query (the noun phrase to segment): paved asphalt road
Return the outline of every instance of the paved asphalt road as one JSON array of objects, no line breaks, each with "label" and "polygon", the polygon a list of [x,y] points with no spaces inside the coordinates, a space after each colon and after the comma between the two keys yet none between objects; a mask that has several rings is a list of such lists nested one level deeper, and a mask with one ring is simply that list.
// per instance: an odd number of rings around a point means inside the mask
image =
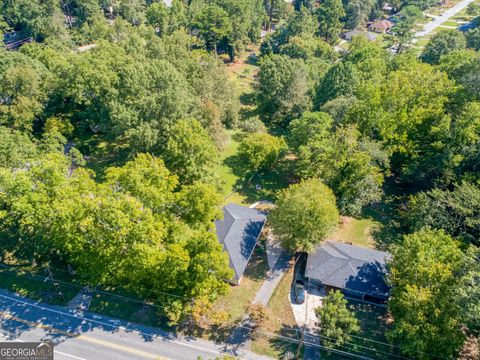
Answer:
[{"label": "paved asphalt road", "polygon": [[461,11],[465,8],[471,3],[476,0],[463,0],[451,8],[447,10],[439,16],[430,22],[424,25],[424,28],[416,33],[415,33],[414,37],[422,37],[430,33]]},{"label": "paved asphalt road", "polygon": [[234,356],[244,359],[270,359],[242,349],[237,349],[235,353],[224,345],[199,339],[182,337],[154,328],[139,325],[86,312],[79,312],[62,307],[37,303],[0,289],[0,341],[41,341],[52,340],[55,345],[55,360],[121,360],[154,359],[162,360],[173,359],[197,359],[198,355],[205,359],[213,359],[226,355]]}]

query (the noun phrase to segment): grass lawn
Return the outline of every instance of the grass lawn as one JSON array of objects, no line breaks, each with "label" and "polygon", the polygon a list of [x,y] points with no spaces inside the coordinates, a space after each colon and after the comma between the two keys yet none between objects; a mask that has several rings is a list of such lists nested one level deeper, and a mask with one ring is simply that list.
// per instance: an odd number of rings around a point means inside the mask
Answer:
[{"label": "grass lawn", "polygon": [[224,311],[229,314],[229,319],[225,325],[231,325],[243,317],[246,309],[250,303],[254,298],[264,279],[268,270],[268,265],[266,255],[262,247],[257,246],[249,262],[240,286],[232,286],[230,293],[222,297],[215,303],[213,309],[217,311]]},{"label": "grass lawn", "polygon": [[62,283],[59,283],[59,287],[64,299],[59,296],[57,290],[50,280],[45,281],[47,274],[42,271],[35,271],[29,267],[7,267],[9,268],[0,267],[0,287],[28,298],[34,300],[56,305],[64,305],[74,297],[81,288],[75,286]]},{"label": "grass lawn", "polygon": [[[83,286],[77,278],[60,269],[52,268],[53,277],[57,282],[64,299],[62,300],[52,282],[47,280],[47,274],[45,269],[34,269],[29,266],[14,266],[0,267],[0,287],[26,297],[33,300],[55,305],[65,305],[79,293]],[[90,304],[89,311],[100,314],[133,322],[141,323],[147,325],[166,328],[166,321],[159,316],[155,305],[149,306],[140,301],[136,295],[120,289],[107,289],[110,291],[93,291],[93,296]]]},{"label": "grass lawn", "polygon": [[109,289],[109,292],[94,292],[90,305],[89,311],[116,318],[136,323],[168,329],[167,320],[161,317],[158,313],[158,306],[152,305],[148,305],[140,301],[136,295],[120,289]]},{"label": "grass lawn", "polygon": [[415,45],[419,47],[423,47],[426,46],[430,39],[428,38],[422,38],[418,40],[415,44]]},{"label": "grass lawn", "polygon": [[273,336],[268,334],[277,334],[289,338],[298,339],[300,335],[294,318],[289,299],[290,293],[291,283],[293,275],[293,267],[285,275],[277,287],[268,304],[269,310],[269,317],[265,325],[262,329],[266,334],[259,337],[252,342],[252,350],[260,354],[270,356],[276,358],[284,358],[288,354],[295,354],[298,350],[298,344],[292,341]]},{"label": "grass lawn", "polygon": [[444,23],[443,22],[442,26],[446,26],[457,27],[459,24],[455,21],[448,21]]},{"label": "grass lawn", "polygon": [[231,202],[245,205],[247,203],[245,197],[236,192],[236,184],[240,179],[238,175],[234,173],[232,167],[228,165],[228,160],[236,156],[239,144],[240,143],[236,140],[236,136],[240,133],[239,131],[227,130],[228,140],[226,141],[224,149],[221,154],[220,164],[214,173],[223,181],[223,193],[226,203]]},{"label": "grass lawn", "polygon": [[238,93],[241,94],[249,93],[253,92],[253,85],[255,82],[255,77],[257,73],[259,68],[252,56],[254,53],[258,52],[258,48],[251,46],[253,47],[242,53],[236,61],[235,63],[231,63],[227,65],[227,68],[231,79],[237,88]]},{"label": "grass lawn", "polygon": [[330,237],[332,240],[339,241],[350,242],[355,245],[372,248],[375,247],[375,242],[371,234],[372,230],[373,230],[379,226],[379,223],[374,220],[370,218],[363,218],[359,219],[351,217],[344,216],[341,223],[338,227],[334,234]]},{"label": "grass lawn", "polygon": [[229,65],[228,70],[229,70],[230,78],[235,85],[239,94],[253,93],[253,86],[255,82],[255,77],[258,70],[258,66],[253,63],[245,62],[245,63]]}]

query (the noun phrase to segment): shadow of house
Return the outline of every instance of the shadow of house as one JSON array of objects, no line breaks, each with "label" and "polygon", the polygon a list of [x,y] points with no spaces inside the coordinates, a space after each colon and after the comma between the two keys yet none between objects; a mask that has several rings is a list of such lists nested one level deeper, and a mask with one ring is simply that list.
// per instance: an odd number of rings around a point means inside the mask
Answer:
[{"label": "shadow of house", "polygon": [[316,248],[308,257],[305,275],[308,280],[309,285],[318,287],[325,286],[327,290],[332,289],[339,289],[347,296],[377,303],[383,303],[388,300],[390,289],[386,282],[386,262],[391,258],[388,253],[380,251],[327,240],[324,244]]},{"label": "shadow of house", "polygon": [[234,278],[227,281],[235,285],[240,284],[247,265],[254,250],[266,220],[266,216],[261,211],[231,203],[226,205],[223,209],[224,219],[215,221],[216,233],[219,241],[228,255],[230,266],[235,272]]}]

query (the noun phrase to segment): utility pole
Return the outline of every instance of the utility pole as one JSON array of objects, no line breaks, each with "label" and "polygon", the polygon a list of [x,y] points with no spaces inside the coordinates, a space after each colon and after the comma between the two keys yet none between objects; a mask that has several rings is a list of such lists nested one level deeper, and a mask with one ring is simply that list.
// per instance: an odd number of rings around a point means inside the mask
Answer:
[{"label": "utility pole", "polygon": [[58,294],[62,301],[65,301],[65,299],[62,293],[58,282],[54,280],[53,273],[52,273],[49,265],[47,265],[48,278],[49,278]]}]

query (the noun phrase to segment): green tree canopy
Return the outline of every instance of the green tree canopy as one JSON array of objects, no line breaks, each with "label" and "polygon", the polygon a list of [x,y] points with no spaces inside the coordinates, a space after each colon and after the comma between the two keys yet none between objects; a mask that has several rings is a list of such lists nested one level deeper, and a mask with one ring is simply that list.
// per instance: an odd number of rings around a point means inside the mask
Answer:
[{"label": "green tree canopy", "polygon": [[341,292],[335,289],[322,299],[322,306],[315,309],[315,313],[319,321],[318,324],[319,327],[318,332],[321,336],[325,336],[322,339],[322,343],[329,348],[334,348],[339,347],[350,340],[352,335],[360,330],[359,322],[353,313],[348,309],[346,300]]},{"label": "green tree canopy", "polygon": [[401,179],[406,182],[414,181],[418,184],[428,185],[435,181],[448,181],[448,177],[451,172],[445,170],[455,166],[455,162],[450,152],[450,138],[452,126],[451,118],[445,109],[450,97],[456,92],[455,84],[443,73],[426,64],[421,64],[413,62],[398,70],[389,73],[384,82],[379,85],[375,82],[367,83],[362,86],[363,91],[356,93],[358,99],[346,114],[345,121],[358,125],[362,134],[384,142],[385,147],[391,156],[392,167],[396,170]]},{"label": "green tree canopy", "polygon": [[364,27],[372,12],[375,5],[375,1],[371,0],[367,1],[355,0],[349,0],[346,7],[346,26],[350,29],[355,29],[358,27]]},{"label": "green tree canopy", "polygon": [[336,44],[339,40],[339,35],[343,27],[342,19],[346,14],[343,6],[341,0],[325,0],[320,6],[316,12],[318,19],[319,26],[318,31],[319,36],[326,41],[331,44]]},{"label": "green tree canopy", "polygon": [[480,50],[480,26],[475,28],[467,31],[465,35],[466,35],[466,43],[467,47],[472,49],[478,51]]},{"label": "green tree canopy", "polygon": [[256,91],[260,112],[269,122],[281,125],[287,125],[290,120],[297,117],[304,111],[309,109],[312,104],[308,95],[309,88],[307,74],[307,70],[303,61],[299,59],[293,59],[284,55],[271,55],[263,58],[260,65],[260,69],[258,77],[259,82]]},{"label": "green tree canopy", "polygon": [[418,7],[414,5],[408,5],[403,8],[400,12],[401,17],[399,21],[395,25],[395,33],[399,41],[398,49],[398,53],[402,51],[403,47],[408,44],[409,44],[413,37],[413,29],[417,22],[423,15],[422,11]]},{"label": "green tree canopy", "polygon": [[[43,155],[28,166],[15,171],[0,167],[1,207],[1,224],[0,228],[2,249],[21,259],[35,260],[40,264],[51,261],[72,264],[85,282],[94,285],[110,285],[128,288],[148,300],[161,303],[163,313],[174,323],[184,319],[192,310],[192,300],[203,299],[209,303],[228,290],[228,285],[223,280],[232,276],[227,257],[211,229],[214,221],[219,215],[219,206],[222,199],[210,186],[198,183],[177,189],[177,180],[165,167],[162,160],[142,154],[122,167],[108,169],[105,182],[94,182],[92,172],[82,168],[72,169],[70,160],[60,152]],[[167,293],[173,296],[164,296],[160,293]]]},{"label": "green tree canopy", "polygon": [[435,34],[428,43],[425,48],[421,56],[422,60],[428,63],[433,64],[438,64],[442,56],[447,54],[454,50],[458,50],[466,48],[466,41],[465,37],[463,33],[457,30],[450,30],[441,31]]},{"label": "green tree canopy", "polygon": [[205,42],[208,49],[217,51],[217,47],[220,41],[229,36],[232,31],[232,26],[226,11],[217,5],[209,5],[204,7],[202,11],[196,15],[195,21],[193,23],[193,28]]},{"label": "green tree canopy", "polygon": [[423,192],[411,197],[408,206],[406,217],[410,226],[413,231],[417,231],[424,227],[429,227],[437,229],[442,229],[453,236],[464,240],[465,242],[480,245],[480,188],[474,184],[468,183],[463,183],[454,188],[453,191],[443,190],[436,188],[427,192]]},{"label": "green tree canopy", "polygon": [[26,135],[18,131],[12,130],[4,126],[0,126],[0,167],[10,168],[14,168],[22,166],[27,162],[36,158],[38,152],[34,142]]},{"label": "green tree canopy", "polygon": [[339,219],[338,211],[336,207],[335,198],[332,191],[319,180],[315,179],[302,180],[299,184],[291,185],[280,193],[274,210],[270,213],[269,220],[273,228],[275,233],[281,241],[284,247],[292,251],[311,251],[318,244],[328,236],[338,223]]},{"label": "green tree canopy", "polygon": [[441,230],[422,230],[413,234],[405,236],[402,243],[394,248],[389,277],[392,287],[391,298],[389,302],[389,309],[394,319],[393,328],[387,335],[393,343],[397,344],[405,355],[425,359],[433,357],[453,356],[458,351],[464,340],[462,329],[463,320],[457,292],[462,282],[460,275],[465,262],[465,256],[460,249],[458,242]]},{"label": "green tree canopy", "polygon": [[380,146],[373,142],[361,139],[360,134],[354,127],[338,128],[334,131],[330,129],[332,122],[331,117],[324,113],[318,113],[323,115],[315,117],[310,115],[292,122],[291,131],[293,138],[290,142],[297,144],[298,166],[299,172],[303,178],[315,177],[320,179],[332,189],[337,198],[337,203],[341,213],[351,215],[359,215],[364,206],[380,200],[382,192],[381,188],[383,181],[382,169],[388,168],[388,159],[384,154]]},{"label": "green tree canopy", "polygon": [[238,157],[247,171],[255,173],[260,170],[264,170],[272,167],[279,158],[286,147],[285,141],[281,138],[270,135],[266,133],[253,133],[242,140],[238,149]]},{"label": "green tree canopy", "polygon": [[210,138],[208,134],[197,120],[192,119],[188,120],[180,120],[171,127],[165,147],[162,151],[162,155],[168,168],[173,172],[178,175],[181,184],[192,183],[197,180],[204,180],[211,179],[213,169],[219,158],[219,152]]}]

